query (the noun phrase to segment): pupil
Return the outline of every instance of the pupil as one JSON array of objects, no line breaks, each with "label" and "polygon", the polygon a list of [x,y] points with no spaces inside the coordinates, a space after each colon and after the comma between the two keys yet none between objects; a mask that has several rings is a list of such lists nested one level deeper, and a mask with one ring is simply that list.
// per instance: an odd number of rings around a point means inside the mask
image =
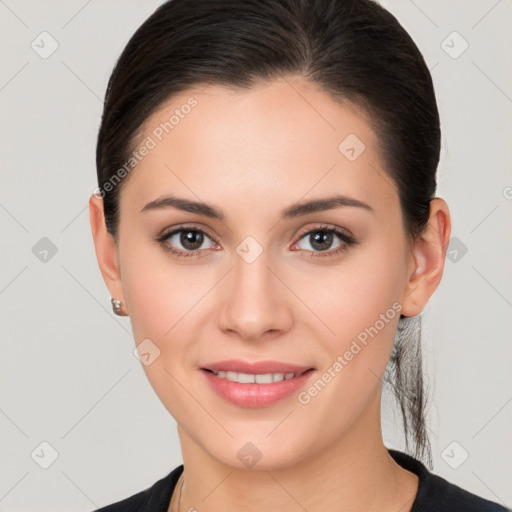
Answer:
[{"label": "pupil", "polygon": [[318,231],[320,232],[316,232],[313,236],[314,242],[312,245],[314,248],[317,243],[321,246],[320,247],[316,247],[320,250],[323,250],[328,249],[331,243],[332,233],[324,232]]}]

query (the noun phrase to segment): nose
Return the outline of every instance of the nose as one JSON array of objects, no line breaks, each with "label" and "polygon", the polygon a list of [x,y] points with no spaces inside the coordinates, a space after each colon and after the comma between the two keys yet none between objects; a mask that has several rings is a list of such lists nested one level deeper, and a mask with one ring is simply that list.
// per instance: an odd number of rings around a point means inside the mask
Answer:
[{"label": "nose", "polygon": [[280,275],[265,251],[252,262],[248,262],[237,254],[234,255],[233,268],[226,277],[220,292],[219,326],[225,332],[248,341],[255,341],[285,332],[291,328],[293,321],[293,296],[285,285],[286,279]]}]

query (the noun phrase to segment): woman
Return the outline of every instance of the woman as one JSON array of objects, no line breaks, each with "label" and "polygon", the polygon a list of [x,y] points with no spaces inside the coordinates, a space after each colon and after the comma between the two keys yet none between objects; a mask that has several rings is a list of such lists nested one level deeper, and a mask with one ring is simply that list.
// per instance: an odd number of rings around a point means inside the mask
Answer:
[{"label": "woman", "polygon": [[[423,309],[441,281],[451,227],[448,205],[435,194],[440,145],[439,118],[431,76],[417,47],[394,17],[371,0],[173,0],[162,5],[134,34],[118,61],[109,81],[97,146],[98,193],[90,198],[90,219],[98,261],[117,315],[129,315],[143,369],[159,398],[177,423],[184,464],[145,490],[101,511],[317,511],[503,511],[503,506],[479,497],[431,473],[430,447],[426,431],[420,350],[414,341]],[[386,448],[382,439],[380,412],[383,381],[391,384],[402,408],[406,441],[414,435],[414,456]]]}]

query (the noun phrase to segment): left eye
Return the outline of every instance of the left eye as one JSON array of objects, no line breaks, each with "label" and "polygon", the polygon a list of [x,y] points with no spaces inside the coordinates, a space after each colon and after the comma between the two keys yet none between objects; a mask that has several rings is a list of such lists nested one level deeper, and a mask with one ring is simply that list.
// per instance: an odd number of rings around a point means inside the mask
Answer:
[{"label": "left eye", "polygon": [[[297,244],[300,248],[310,251],[317,252],[336,252],[353,243],[353,240],[346,234],[334,228],[315,228],[304,233]],[[311,248],[301,246],[301,241],[306,241]],[[333,247],[332,246],[337,237],[339,241],[337,246]]]}]

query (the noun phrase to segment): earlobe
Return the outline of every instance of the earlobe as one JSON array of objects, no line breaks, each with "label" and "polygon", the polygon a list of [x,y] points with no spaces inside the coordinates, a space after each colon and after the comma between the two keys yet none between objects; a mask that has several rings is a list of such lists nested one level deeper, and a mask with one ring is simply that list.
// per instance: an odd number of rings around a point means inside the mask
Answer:
[{"label": "earlobe", "polygon": [[89,201],[89,215],[90,223],[97,259],[103,278],[112,297],[124,302],[124,298],[121,279],[120,271],[118,263],[118,250],[113,236],[108,232],[105,222],[103,206],[103,199],[98,194],[92,194]]},{"label": "earlobe", "polygon": [[412,317],[420,314],[437,288],[441,280],[444,268],[446,253],[450,237],[451,227],[450,215],[448,206],[444,200],[436,197],[431,201],[429,221],[424,231],[412,244],[412,269],[408,278],[402,299],[402,315]]}]

